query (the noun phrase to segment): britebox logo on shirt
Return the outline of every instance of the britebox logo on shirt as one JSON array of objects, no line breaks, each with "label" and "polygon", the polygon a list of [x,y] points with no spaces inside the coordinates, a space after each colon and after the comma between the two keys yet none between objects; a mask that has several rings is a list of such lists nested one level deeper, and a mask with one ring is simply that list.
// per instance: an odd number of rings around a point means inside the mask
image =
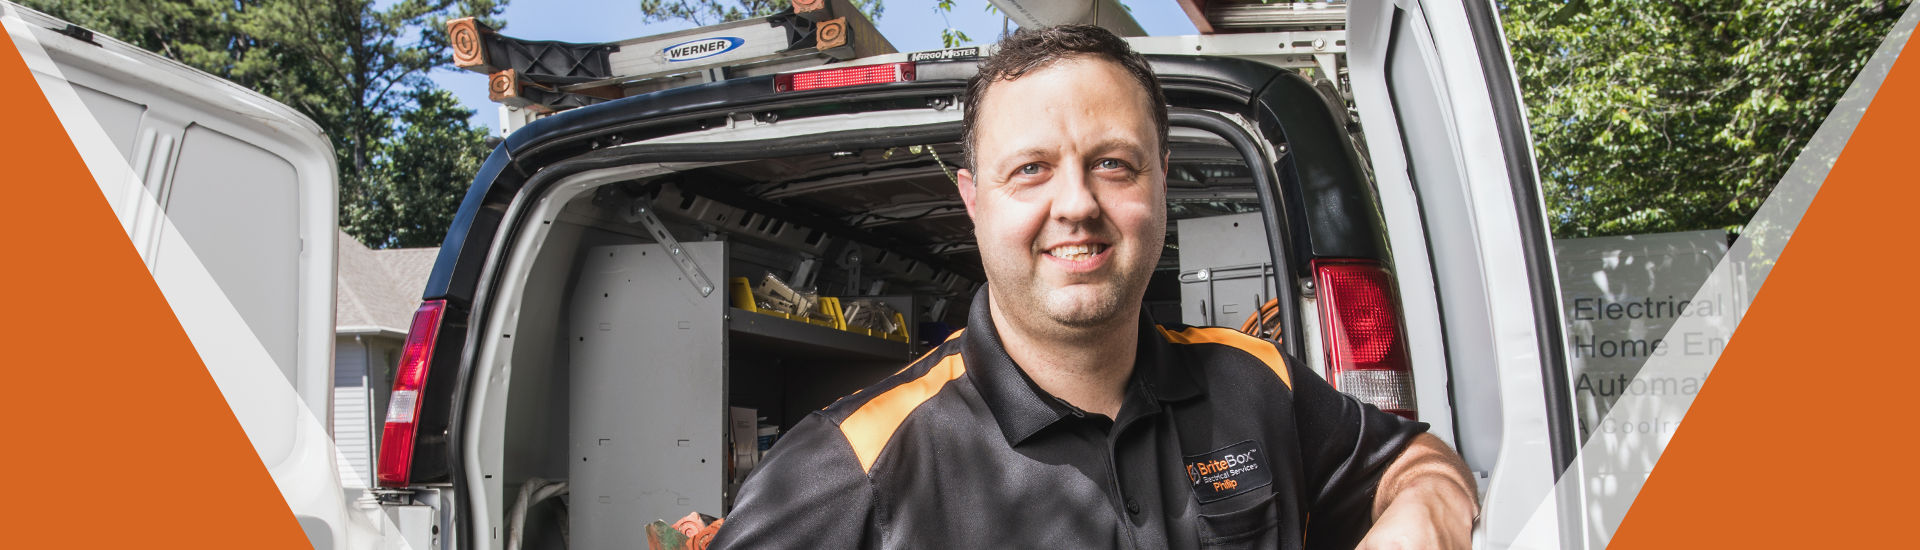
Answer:
[{"label": "britebox logo on shirt", "polygon": [[1262,453],[1255,441],[1250,440],[1207,453],[1185,457],[1187,473],[1194,492],[1200,502],[1205,503],[1228,498],[1251,490],[1269,485],[1272,481],[1272,473],[1264,464]]}]

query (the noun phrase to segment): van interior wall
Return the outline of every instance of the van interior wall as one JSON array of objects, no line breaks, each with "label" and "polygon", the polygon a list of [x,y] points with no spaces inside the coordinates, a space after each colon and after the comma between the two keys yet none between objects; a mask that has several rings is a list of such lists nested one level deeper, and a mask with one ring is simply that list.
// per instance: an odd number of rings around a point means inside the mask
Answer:
[{"label": "van interior wall", "polygon": [[682,242],[670,248],[654,242],[584,248],[567,312],[570,330],[562,339],[569,350],[567,479],[573,492],[568,523],[575,543],[584,548],[610,548],[645,537],[639,528],[652,519],[672,520],[692,511],[724,513],[728,416],[725,394],[728,324],[725,288],[697,287],[680,268],[679,260],[691,261],[712,279],[725,280],[726,241]]},{"label": "van interior wall", "polygon": [[[515,329],[507,336],[515,339],[509,386],[502,464],[503,493],[511,500],[503,504],[510,507],[527,479],[563,480],[568,477],[567,450],[570,429],[568,411],[570,367],[569,348],[561,344],[570,324],[564,308],[571,300],[576,272],[583,249],[614,244],[640,243],[641,238],[560,220],[553,224],[528,277]],[[525,540],[527,548],[564,548],[558,524],[566,518],[563,508],[550,504],[529,509]]]}]

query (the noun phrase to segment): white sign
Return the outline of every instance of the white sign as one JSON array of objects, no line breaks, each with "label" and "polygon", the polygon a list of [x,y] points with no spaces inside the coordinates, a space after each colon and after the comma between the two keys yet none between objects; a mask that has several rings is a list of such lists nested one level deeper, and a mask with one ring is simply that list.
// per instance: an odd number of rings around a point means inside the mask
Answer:
[{"label": "white sign", "polygon": [[[1732,333],[1714,328],[1730,325],[1710,321],[1737,318],[1736,297],[1729,284],[1717,286],[1724,290],[1696,297],[1729,247],[1724,231],[1705,231],[1557,240],[1555,245],[1570,358],[1570,373],[1583,439],[1609,428],[1600,422],[1613,403],[1626,394],[1691,394],[1698,391],[1701,380],[1633,380],[1647,359],[1671,354],[1718,355]],[[1708,320],[1707,329],[1672,333],[1677,321],[1688,318]]]},{"label": "white sign", "polygon": [[662,50],[662,54],[668,62],[680,62],[701,59],[718,55],[734,50],[746,42],[742,39],[734,37],[711,37],[698,39],[669,46]]},{"label": "white sign", "polygon": [[1739,261],[1722,262],[1729,248],[1725,232],[1707,231],[1559,240],[1555,244],[1569,355],[1569,378],[1581,439],[1579,488],[1589,522],[1588,541],[1595,547],[1603,546],[1632,504],[1730,338],[1744,309]]}]

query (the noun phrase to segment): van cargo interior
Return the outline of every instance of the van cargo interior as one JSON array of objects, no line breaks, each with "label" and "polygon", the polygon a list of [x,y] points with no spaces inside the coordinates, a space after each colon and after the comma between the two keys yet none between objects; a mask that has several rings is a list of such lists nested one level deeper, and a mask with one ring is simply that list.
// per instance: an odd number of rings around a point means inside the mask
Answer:
[{"label": "van cargo interior", "polygon": [[[964,157],[959,143],[947,142],[715,163],[599,173],[569,196],[556,194],[540,229],[512,317],[492,337],[504,343],[506,405],[499,466],[495,510],[507,510],[527,480],[567,480],[572,494],[534,506],[520,525],[498,515],[494,524],[523,534],[526,548],[628,548],[644,539],[643,525],[658,518],[671,521],[693,511],[721,516],[764,446],[811,412],[891,374],[965,324],[970,300],[984,279],[970,221],[952,180]],[[1245,157],[1225,139],[1204,131],[1176,127],[1170,144],[1168,241],[1144,304],[1158,322],[1237,326],[1275,293],[1266,215]]]}]

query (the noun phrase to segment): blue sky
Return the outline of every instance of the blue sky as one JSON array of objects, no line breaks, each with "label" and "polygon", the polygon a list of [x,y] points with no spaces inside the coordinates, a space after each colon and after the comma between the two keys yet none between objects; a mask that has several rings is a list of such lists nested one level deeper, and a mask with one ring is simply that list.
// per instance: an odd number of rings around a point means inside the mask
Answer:
[{"label": "blue sky", "polygon": [[[506,23],[503,34],[531,40],[556,40],[581,43],[609,42],[687,29],[693,24],[681,22],[644,24],[637,0],[510,0],[502,17]],[[941,49],[940,31],[950,24],[974,39],[971,44],[988,43],[998,38],[1002,27],[1002,16],[987,11],[987,0],[957,0],[953,12],[944,19],[932,0],[888,0],[876,25],[899,51],[917,51]],[[497,104],[487,100],[485,75],[461,70],[438,70],[429,76],[439,85],[455,93],[465,106],[476,111],[473,122],[493,129],[498,126]],[[1127,2],[1134,16],[1151,35],[1184,35],[1197,33],[1190,20],[1173,0],[1132,0]]]}]

